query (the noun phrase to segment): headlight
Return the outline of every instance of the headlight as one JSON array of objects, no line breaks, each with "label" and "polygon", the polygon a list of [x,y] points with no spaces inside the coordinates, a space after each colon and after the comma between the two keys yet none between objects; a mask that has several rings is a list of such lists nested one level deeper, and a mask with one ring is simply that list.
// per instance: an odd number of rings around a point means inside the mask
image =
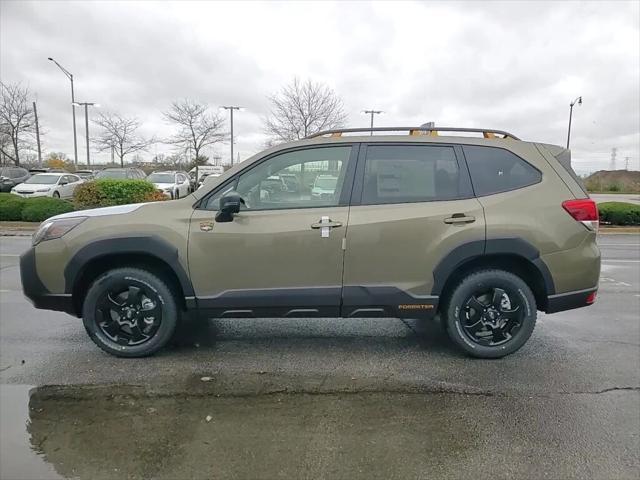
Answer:
[{"label": "headlight", "polygon": [[72,217],[57,220],[45,221],[32,237],[32,245],[35,246],[43,241],[60,238],[89,217]]},{"label": "headlight", "polygon": [[46,192],[50,191],[50,188],[45,188],[41,189],[37,189],[37,192]]}]

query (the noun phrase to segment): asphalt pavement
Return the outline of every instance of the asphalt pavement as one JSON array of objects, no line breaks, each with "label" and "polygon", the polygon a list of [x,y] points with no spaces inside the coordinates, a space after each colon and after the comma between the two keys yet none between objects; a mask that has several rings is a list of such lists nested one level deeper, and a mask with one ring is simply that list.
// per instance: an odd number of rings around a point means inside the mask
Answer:
[{"label": "asphalt pavement", "polygon": [[21,295],[17,256],[30,245],[27,237],[0,237],[0,478],[494,478],[640,478],[640,236],[632,234],[601,235],[603,262],[599,296],[595,306],[548,316],[541,313],[533,336],[519,352],[500,360],[484,361],[468,358],[454,348],[435,322],[403,321],[395,319],[237,319],[187,323],[171,347],[148,359],[118,359],[101,352],[86,336],[80,320],[64,314],[37,310]]},{"label": "asphalt pavement", "polygon": [[589,195],[598,203],[609,202],[615,201],[616,202],[623,202],[637,204],[635,205],[640,205],[640,194],[617,194],[613,193],[609,194],[593,194],[593,193]]}]

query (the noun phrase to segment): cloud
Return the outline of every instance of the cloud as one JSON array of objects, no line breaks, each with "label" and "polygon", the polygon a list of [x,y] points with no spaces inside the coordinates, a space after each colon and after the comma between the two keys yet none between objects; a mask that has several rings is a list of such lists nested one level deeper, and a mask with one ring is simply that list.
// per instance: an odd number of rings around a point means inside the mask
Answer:
[{"label": "cloud", "polygon": [[[297,76],[323,81],[335,88],[345,101],[352,126],[366,125],[369,119],[360,111],[373,107],[386,111],[375,119],[378,125],[411,125],[433,120],[440,125],[493,127],[508,130],[525,139],[561,144],[565,143],[570,100],[581,94],[585,102],[574,110],[572,142],[577,168],[584,171],[608,167],[611,147],[618,147],[618,158],[631,157],[632,166],[640,169],[640,14],[637,2],[618,2],[613,9],[609,2],[338,2],[45,2],[1,2],[0,7],[0,71],[3,81],[22,81],[36,93],[41,118],[48,131],[44,148],[72,153],[69,82],[46,58],[52,56],[74,73],[77,99],[102,103],[104,108],[141,118],[146,135],[168,136],[170,129],[160,115],[174,99],[186,97],[205,101],[214,108],[226,103],[244,106],[247,110],[236,115],[237,150],[243,159],[261,149],[264,141],[261,120],[269,111],[266,97]],[[83,113],[78,111],[79,152],[84,151]],[[226,159],[229,145],[220,145],[215,151]],[[158,145],[152,153],[169,149]]]}]

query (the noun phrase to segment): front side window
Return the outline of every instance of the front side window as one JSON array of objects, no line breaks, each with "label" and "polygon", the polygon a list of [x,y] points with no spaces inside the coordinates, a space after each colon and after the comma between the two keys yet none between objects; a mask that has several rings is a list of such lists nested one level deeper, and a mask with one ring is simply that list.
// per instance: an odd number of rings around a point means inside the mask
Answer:
[{"label": "front side window", "polygon": [[491,147],[475,146],[463,146],[464,153],[469,169],[474,189],[477,196],[484,196],[522,188],[537,183],[541,181],[541,173],[523,159],[504,149]]},{"label": "front side window", "polygon": [[442,201],[469,197],[468,185],[460,171],[454,149],[448,146],[398,145],[376,145],[367,148],[363,187],[362,204],[382,204]]},{"label": "front side window", "polygon": [[[237,179],[209,198],[205,208],[217,210],[220,196],[234,189],[245,201],[244,210],[267,210],[297,208],[328,207],[338,205],[343,187],[351,150],[350,146],[313,148],[288,152],[270,158],[240,175]],[[322,188],[317,187],[321,184]]]}]

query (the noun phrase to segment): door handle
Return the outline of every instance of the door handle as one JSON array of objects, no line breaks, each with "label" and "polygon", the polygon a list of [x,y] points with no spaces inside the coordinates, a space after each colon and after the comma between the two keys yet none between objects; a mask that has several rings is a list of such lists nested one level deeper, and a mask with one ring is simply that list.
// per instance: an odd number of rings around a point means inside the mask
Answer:
[{"label": "door handle", "polygon": [[323,221],[316,223],[311,224],[311,228],[314,229],[319,229],[323,227],[327,227],[334,228],[342,226],[342,222],[329,220],[323,222]]},{"label": "door handle", "polygon": [[449,224],[465,224],[475,222],[475,217],[473,216],[468,216],[464,214],[460,213],[455,213],[457,214],[454,214],[450,217],[444,219],[444,223]]}]

